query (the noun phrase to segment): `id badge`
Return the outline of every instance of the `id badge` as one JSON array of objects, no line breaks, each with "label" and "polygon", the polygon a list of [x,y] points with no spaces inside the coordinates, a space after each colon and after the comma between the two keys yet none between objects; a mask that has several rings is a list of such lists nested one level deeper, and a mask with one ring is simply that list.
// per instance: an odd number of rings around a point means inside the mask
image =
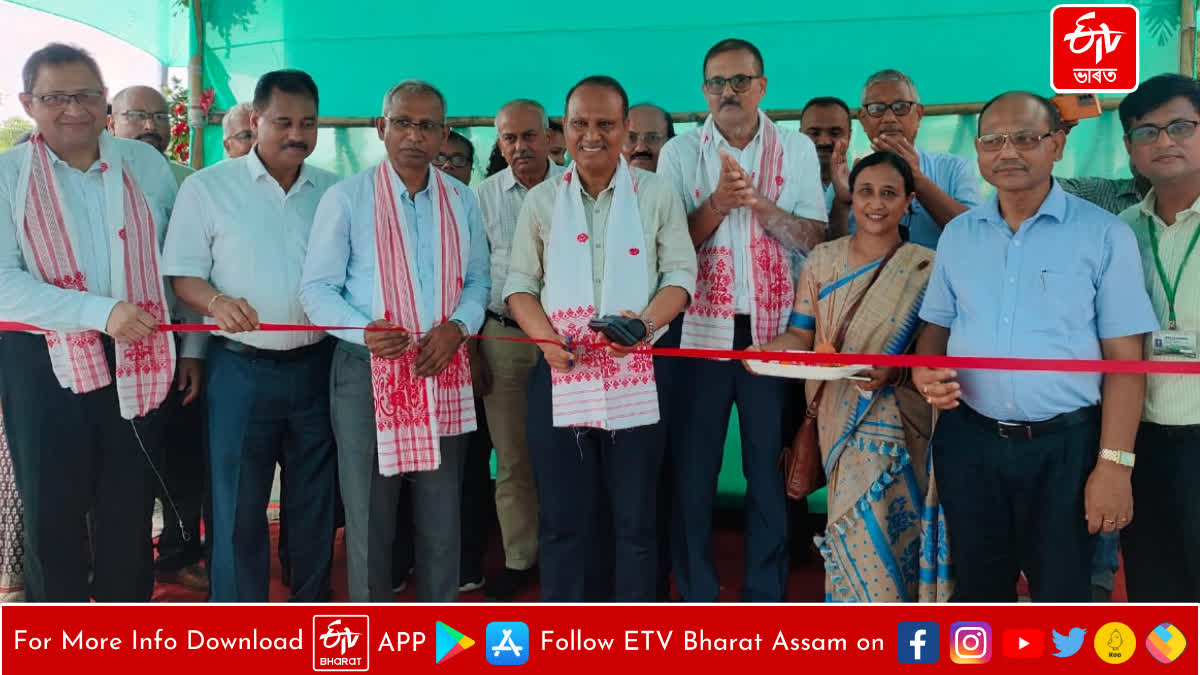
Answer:
[{"label": "id badge", "polygon": [[1161,330],[1152,332],[1151,347],[1151,356],[1170,356],[1192,358],[1197,358],[1197,334],[1194,332],[1174,330]]}]

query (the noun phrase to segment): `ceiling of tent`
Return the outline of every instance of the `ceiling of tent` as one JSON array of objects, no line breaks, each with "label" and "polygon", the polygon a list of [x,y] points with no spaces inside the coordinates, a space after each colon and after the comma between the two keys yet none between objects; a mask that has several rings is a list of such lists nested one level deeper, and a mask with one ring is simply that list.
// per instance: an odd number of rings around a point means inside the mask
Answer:
[{"label": "ceiling of tent", "polygon": [[80,22],[111,34],[149,53],[160,62],[170,65],[186,65],[189,55],[188,32],[188,8],[184,0],[7,0],[14,3]]}]

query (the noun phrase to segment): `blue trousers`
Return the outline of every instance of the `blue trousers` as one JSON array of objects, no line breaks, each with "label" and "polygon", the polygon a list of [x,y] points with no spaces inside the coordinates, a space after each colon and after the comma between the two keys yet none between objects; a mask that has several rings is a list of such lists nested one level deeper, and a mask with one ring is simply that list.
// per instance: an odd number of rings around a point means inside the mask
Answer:
[{"label": "blue trousers", "polygon": [[[671,450],[674,473],[675,502],[672,564],[677,585],[685,602],[716,602],[720,587],[714,562],[712,535],[713,512],[731,410],[735,402],[739,413],[743,471],[746,481],[745,512],[745,576],[741,597],[747,602],[778,602],[784,599],[789,563],[787,504],[779,458],[784,442],[784,417],[792,390],[792,380],[758,376],[748,373],[740,361],[690,360],[672,375],[676,400],[672,407]],[[734,348],[743,349],[751,343],[748,319],[740,314],[736,319]]]},{"label": "blue trousers", "polygon": [[334,497],[336,465],[330,419],[329,381],[332,341],[328,341],[298,360],[286,361],[250,357],[229,351],[215,340],[208,357],[208,393],[213,526],[210,579],[212,602],[264,602],[268,601],[270,556],[266,511],[277,460],[282,455],[288,468],[286,507],[292,533],[289,542],[292,569],[291,588],[293,601],[315,602],[327,600],[334,531]]}]

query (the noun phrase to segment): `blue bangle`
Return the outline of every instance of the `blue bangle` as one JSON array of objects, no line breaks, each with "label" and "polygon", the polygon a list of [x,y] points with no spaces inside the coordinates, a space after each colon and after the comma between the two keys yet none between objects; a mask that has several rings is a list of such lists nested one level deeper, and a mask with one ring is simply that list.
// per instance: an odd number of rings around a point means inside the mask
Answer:
[{"label": "blue bangle", "polygon": [[815,321],[814,317],[793,311],[790,315],[789,320],[789,326],[804,330],[815,330]]}]

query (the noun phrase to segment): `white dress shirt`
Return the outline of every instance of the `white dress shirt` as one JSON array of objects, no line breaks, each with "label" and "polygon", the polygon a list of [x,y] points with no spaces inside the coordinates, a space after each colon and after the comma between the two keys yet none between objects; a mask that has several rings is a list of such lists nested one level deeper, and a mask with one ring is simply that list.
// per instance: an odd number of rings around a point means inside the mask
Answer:
[{"label": "white dress shirt", "polygon": [[[336,175],[304,163],[297,180],[287,193],[267,171],[254,148],[245,156],[221,162],[189,176],[179,191],[165,246],[163,266],[165,275],[206,278],[218,291],[232,298],[244,297],[264,323],[309,324],[299,298],[300,281],[315,209],[326,189],[338,181]],[[314,344],[325,336],[318,332],[274,332],[256,331],[231,334],[213,332],[259,349],[288,350]],[[206,323],[216,323],[210,316]]]},{"label": "white dress shirt", "polygon": [[[28,271],[28,265],[18,243],[18,233],[24,226],[24,195],[16,194],[21,173],[27,163],[33,146],[26,142],[0,155],[0,319],[26,323],[48,329],[67,332],[89,330],[104,331],[110,314],[119,300],[111,297],[111,246],[124,246],[118,234],[125,223],[106,223],[107,205],[100,159],[85,171],[73,168],[48,149],[52,170],[60,190],[59,201],[65,216],[73,222],[78,236],[72,251],[88,285],[88,292],[59,288],[35,279]],[[145,142],[115,138],[105,132],[105,142],[120,153],[121,161],[145,196],[153,216],[158,243],[161,247],[176,194],[176,182],[164,157]],[[183,341],[180,357],[198,358],[203,356],[204,336],[187,336]],[[177,305],[168,284],[164,282],[169,306]]]},{"label": "white dress shirt", "polygon": [[[819,161],[812,140],[799,132],[776,125],[783,151],[783,167],[781,175],[786,179],[776,204],[780,209],[796,216],[824,222],[829,220],[825,194],[821,183]],[[690,215],[709,197],[708,188],[702,184],[699,196],[695,194],[701,128],[675,137],[666,143],[661,150],[656,173],[672,184],[683,200],[686,213]],[[735,275],[735,312],[749,314],[751,305],[750,274],[743,272],[750,269],[750,234],[746,218],[729,218],[720,227],[733,225],[731,234]],[[731,146],[714,124],[718,151],[728,153],[749,174],[757,172],[759,167],[751,165],[762,140],[762,126],[751,141],[743,150]]]},{"label": "white dress shirt", "polygon": [[[521,208],[529,189],[517,181],[510,167],[486,179],[475,189],[490,248],[490,261],[492,286],[488,309],[494,313],[503,316],[510,316],[502,296],[503,290],[508,272],[513,240]],[[547,159],[549,167],[544,181],[561,175],[566,169]]]},{"label": "white dress shirt", "polygon": [[[375,181],[377,166],[372,167],[331,187],[321,201],[314,218],[300,295],[303,305],[312,319],[320,325],[362,326],[381,317],[372,312],[378,286],[375,208]],[[463,286],[458,305],[447,319],[461,321],[471,333],[477,333],[482,324],[489,293],[488,249],[476,197],[468,187],[448,174],[442,174],[447,190],[457,189],[462,207],[458,229],[460,246],[467,251],[467,264],[463,272]],[[433,318],[433,325],[441,323],[440,308],[435,305],[441,278],[436,269],[435,237],[439,236],[429,184],[411,199],[402,180],[389,165],[389,175],[397,203],[416,241],[408,242],[407,248],[416,252],[417,286],[414,290],[417,301],[423,304],[424,316]],[[365,344],[363,329],[332,331],[337,338],[361,345]]]}]

